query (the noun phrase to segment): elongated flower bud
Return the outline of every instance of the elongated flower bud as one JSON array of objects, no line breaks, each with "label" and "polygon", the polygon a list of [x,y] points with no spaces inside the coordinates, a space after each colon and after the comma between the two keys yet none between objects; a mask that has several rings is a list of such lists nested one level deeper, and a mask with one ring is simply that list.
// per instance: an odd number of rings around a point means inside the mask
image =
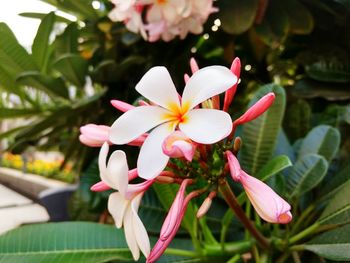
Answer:
[{"label": "elongated flower bud", "polygon": [[118,100],[111,100],[112,107],[113,105],[114,107],[122,112],[125,112],[134,108],[136,107],[128,103]]},{"label": "elongated flower bud", "polygon": [[292,220],[291,207],[288,203],[277,194],[267,185],[261,181],[249,175],[242,170],[237,159],[231,152],[227,151],[226,154],[228,161],[232,178],[236,181],[241,182],[249,199],[259,216],[266,221],[272,223],[277,223],[284,224],[288,223]]},{"label": "elongated flower bud", "polygon": [[88,146],[93,147],[100,147],[102,146],[104,142],[109,142],[109,134],[110,128],[109,126],[92,124],[88,124],[81,127],[80,128],[81,135],[79,137],[80,142]]},{"label": "elongated flower bud", "polygon": [[[230,89],[225,92],[224,103],[223,110],[227,112],[232,102],[237,89],[238,81],[237,82],[237,83],[230,88]],[[237,56],[233,61],[230,69],[232,73],[236,76],[237,76],[237,80],[239,80],[241,67],[241,63],[239,58]]]},{"label": "elongated flower bud", "polygon": [[274,101],[275,97],[275,93],[271,92],[264,96],[251,107],[240,117],[236,120],[234,122],[234,126],[237,126],[253,120],[255,119],[264,113],[271,106]]},{"label": "elongated flower bud", "polygon": [[198,210],[196,215],[198,219],[202,217],[207,213],[211,206],[213,198],[216,196],[216,192],[211,192],[208,197],[204,200],[202,204]]}]

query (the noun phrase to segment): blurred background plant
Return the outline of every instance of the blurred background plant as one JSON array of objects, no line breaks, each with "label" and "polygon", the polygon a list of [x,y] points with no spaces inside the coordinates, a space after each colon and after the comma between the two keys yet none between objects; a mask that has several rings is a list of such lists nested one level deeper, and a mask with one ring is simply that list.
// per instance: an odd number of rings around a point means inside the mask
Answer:
[{"label": "blurred background plant", "polygon": [[[72,162],[74,171],[81,175],[79,188],[75,194],[71,204],[72,218],[104,221],[107,195],[89,192],[90,186],[99,180],[96,158],[97,150],[83,146],[78,140],[80,126],[89,123],[110,125],[120,114],[109,104],[112,99],[134,102],[138,99],[134,86],[149,68],[156,65],[163,65],[167,67],[178,87],[184,87],[183,74],[190,71],[188,62],[191,57],[195,57],[200,66],[219,64],[229,66],[234,57],[240,57],[243,66],[240,83],[231,112],[233,118],[242,113],[248,103],[252,103],[268,91],[273,91],[278,95],[275,104],[266,114],[238,131],[243,141],[243,147],[239,157],[244,170],[261,179],[265,178],[271,186],[292,203],[294,219],[292,225],[286,229],[264,224],[259,225],[263,233],[274,233],[278,236],[296,236],[292,243],[296,245],[295,251],[282,242],[277,244],[278,249],[288,252],[279,257],[280,262],[301,257],[308,258],[308,262],[317,262],[318,257],[307,252],[298,253],[306,248],[327,258],[350,260],[346,251],[340,256],[335,255],[332,244],[318,245],[331,239],[332,233],[326,231],[349,223],[350,193],[349,182],[350,118],[350,2],[345,0],[225,0],[216,0],[213,5],[220,10],[210,15],[200,35],[189,34],[183,41],[177,38],[169,42],[159,41],[150,44],[139,35],[129,31],[122,22],[113,22],[107,17],[114,5],[106,0],[41,0],[75,17],[77,21],[71,21],[54,13],[22,13],[26,17],[40,19],[41,23],[30,52],[20,45],[6,23],[0,23],[0,88],[2,92],[0,104],[0,120],[10,120],[19,119],[18,124],[0,134],[1,139],[7,138],[8,146],[6,150],[19,153],[32,146],[42,150],[52,149],[61,151],[66,158],[61,167],[65,166],[67,161]],[[158,235],[161,222],[177,190],[169,186],[157,185],[146,195],[140,209],[141,216],[151,234]],[[244,237],[244,231],[221,200],[217,200],[205,220],[198,222],[204,233],[209,228],[216,239],[223,241],[234,241]],[[298,231],[307,230],[315,221],[326,232],[307,245],[299,243],[309,236],[297,236]],[[216,253],[226,259],[232,256],[231,252],[220,254],[221,250],[209,236],[204,234],[208,253]],[[192,228],[195,218],[186,216],[180,237],[188,238],[187,230]],[[132,148],[123,148],[131,157],[136,155]],[[349,233],[349,227],[345,225],[343,233]],[[235,237],[226,234],[235,230]],[[342,237],[348,247],[350,240]],[[135,167],[132,157],[129,166]],[[196,203],[188,209],[195,209]],[[262,87],[266,83],[275,83]],[[249,205],[246,212],[250,214]]]}]

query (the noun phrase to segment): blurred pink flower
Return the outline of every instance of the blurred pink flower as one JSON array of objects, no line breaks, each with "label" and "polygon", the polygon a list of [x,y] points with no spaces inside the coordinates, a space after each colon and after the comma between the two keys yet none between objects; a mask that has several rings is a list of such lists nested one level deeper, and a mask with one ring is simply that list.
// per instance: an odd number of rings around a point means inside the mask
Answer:
[{"label": "blurred pink flower", "polygon": [[242,170],[238,161],[236,157],[228,150],[226,153],[232,178],[236,181],[240,181],[243,186],[248,197],[259,216],[266,221],[272,223],[277,223],[284,224],[288,223],[292,220],[291,207],[287,202],[278,195],[267,185],[261,181],[249,175]]},{"label": "blurred pink flower", "polygon": [[102,125],[88,124],[81,127],[80,128],[81,135],[79,137],[80,142],[88,146],[93,147],[100,147],[102,146],[104,142],[108,142],[109,140],[109,135],[110,127],[108,126]]}]

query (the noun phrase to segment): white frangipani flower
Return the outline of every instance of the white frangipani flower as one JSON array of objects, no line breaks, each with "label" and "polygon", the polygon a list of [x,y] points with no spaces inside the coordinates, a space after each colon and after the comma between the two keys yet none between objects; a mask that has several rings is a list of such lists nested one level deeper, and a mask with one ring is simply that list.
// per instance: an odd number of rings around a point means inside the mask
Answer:
[{"label": "white frangipani flower", "polygon": [[109,147],[106,142],[101,148],[99,156],[99,166],[101,181],[118,192],[115,192],[110,195],[108,201],[108,209],[114,220],[117,228],[124,226],[126,240],[135,261],[140,258],[140,249],[147,259],[150,252],[150,241],[146,230],[142,222],[137,213],[144,191],[148,188],[152,181],[137,185],[129,185],[132,187],[128,187],[128,167],[125,153],[119,150],[112,153],[106,167],[106,163]]},{"label": "white frangipani flower", "polygon": [[232,121],[229,114],[219,110],[194,108],[204,101],[227,90],[237,82],[237,78],[228,68],[221,66],[211,66],[199,70],[193,74],[186,84],[183,93],[182,98],[180,99],[170,75],[165,67],[154,67],[147,72],[136,86],[136,90],[142,95],[158,106],[143,106],[137,107],[126,112],[113,123],[110,133],[110,141],[116,144],[126,144],[148,131],[152,130],[142,146],[139,154],[137,166],[139,177],[146,179],[153,179],[164,169],[170,157],[163,153],[162,144],[165,138],[169,135],[177,128],[182,131],[185,135],[195,142],[203,144],[211,144],[221,140],[230,134],[232,127]]}]

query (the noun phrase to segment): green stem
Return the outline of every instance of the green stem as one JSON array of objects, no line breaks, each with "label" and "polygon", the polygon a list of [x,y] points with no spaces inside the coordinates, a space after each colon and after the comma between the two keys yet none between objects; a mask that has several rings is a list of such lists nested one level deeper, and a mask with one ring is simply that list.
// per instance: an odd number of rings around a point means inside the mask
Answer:
[{"label": "green stem", "polygon": [[172,255],[182,256],[191,257],[197,257],[198,255],[199,254],[193,251],[184,250],[180,249],[168,248],[165,250],[165,254]]},{"label": "green stem", "polygon": [[254,244],[254,240],[251,240],[247,241],[241,241],[237,242],[225,243],[224,248],[219,244],[215,245],[211,244],[205,244],[204,253],[209,256],[213,256],[225,254],[243,253],[251,249],[252,245]]},{"label": "green stem", "polygon": [[270,248],[270,245],[267,239],[260,233],[246,216],[242,208],[239,204],[236,197],[235,196],[230,187],[225,179],[221,181],[220,182],[219,189],[225,200],[230,207],[235,213],[242,223],[251,234],[258,242],[263,248],[268,249]]},{"label": "green stem", "polygon": [[289,244],[293,244],[304,238],[309,235],[315,232],[320,226],[321,225],[317,222],[315,223],[306,229],[290,238],[289,240]]},{"label": "green stem", "polygon": [[228,259],[227,263],[234,263],[238,262],[241,258],[242,257],[238,254],[234,256],[229,260]]},{"label": "green stem", "polygon": [[307,218],[309,214],[313,211],[315,207],[314,205],[310,205],[302,214],[298,219],[294,225],[292,230],[291,233],[292,234],[293,234],[298,231],[302,223],[304,223],[306,218]]}]

